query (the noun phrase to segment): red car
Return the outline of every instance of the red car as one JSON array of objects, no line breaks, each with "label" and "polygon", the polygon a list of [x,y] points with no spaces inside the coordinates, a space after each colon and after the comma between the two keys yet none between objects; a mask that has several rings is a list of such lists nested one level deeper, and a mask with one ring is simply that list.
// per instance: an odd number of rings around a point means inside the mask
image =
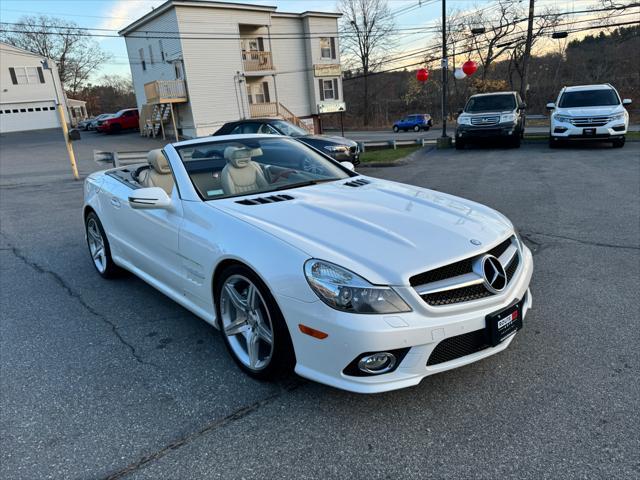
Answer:
[{"label": "red car", "polygon": [[139,129],[139,114],[137,109],[133,108],[134,109],[124,109],[109,117],[98,122],[97,127],[97,131],[108,133],[116,133],[122,130],[131,129]]}]

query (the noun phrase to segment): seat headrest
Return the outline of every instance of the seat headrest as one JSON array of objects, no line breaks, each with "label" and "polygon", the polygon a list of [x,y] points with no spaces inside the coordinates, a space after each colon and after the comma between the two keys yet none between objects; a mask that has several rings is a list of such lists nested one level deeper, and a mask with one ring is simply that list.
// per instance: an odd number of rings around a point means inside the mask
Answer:
[{"label": "seat headrest", "polygon": [[259,148],[250,149],[241,147],[228,146],[230,147],[225,148],[224,153],[225,160],[235,168],[243,168],[249,165],[252,157],[258,156],[262,155],[262,150]]},{"label": "seat headrest", "polygon": [[147,156],[147,161],[152,167],[155,171],[161,174],[166,174],[171,173],[170,167],[167,159],[163,153],[161,149],[154,149],[149,152]]}]

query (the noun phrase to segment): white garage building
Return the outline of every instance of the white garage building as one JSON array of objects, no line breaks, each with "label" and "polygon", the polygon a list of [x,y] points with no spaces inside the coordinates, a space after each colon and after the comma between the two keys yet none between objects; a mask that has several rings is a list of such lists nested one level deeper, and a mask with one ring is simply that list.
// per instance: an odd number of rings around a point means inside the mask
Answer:
[{"label": "white garage building", "polygon": [[60,127],[59,117],[56,108],[57,103],[61,102],[66,112],[67,104],[55,63],[50,60],[46,61],[50,69],[43,68],[43,57],[7,44],[0,42],[0,133],[4,133],[29,130],[35,130]]}]

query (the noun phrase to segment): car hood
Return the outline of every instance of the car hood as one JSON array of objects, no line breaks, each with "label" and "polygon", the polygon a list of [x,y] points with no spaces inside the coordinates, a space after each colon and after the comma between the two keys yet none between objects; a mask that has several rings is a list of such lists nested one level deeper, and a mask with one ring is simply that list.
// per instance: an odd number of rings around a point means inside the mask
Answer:
[{"label": "car hood", "polygon": [[[410,276],[480,253],[496,245],[512,232],[513,227],[505,217],[492,209],[470,201],[434,191],[366,177],[370,184],[355,187],[345,185],[349,179],[279,192],[291,195],[292,200],[253,205],[238,204],[238,198],[214,200],[207,203],[279,238],[309,255],[338,264],[362,276],[374,284],[407,285]],[[264,193],[265,197],[274,193]]]},{"label": "car hood", "polygon": [[561,108],[556,110],[556,113],[560,113],[564,114],[578,117],[587,116],[607,116],[623,110],[619,104],[615,106],[599,106],[591,107],[569,108]]},{"label": "car hood", "polygon": [[307,136],[296,137],[303,142],[308,141],[312,144],[325,144],[338,145],[355,146],[358,144],[354,141],[343,137],[338,136],[322,135],[305,135]]}]

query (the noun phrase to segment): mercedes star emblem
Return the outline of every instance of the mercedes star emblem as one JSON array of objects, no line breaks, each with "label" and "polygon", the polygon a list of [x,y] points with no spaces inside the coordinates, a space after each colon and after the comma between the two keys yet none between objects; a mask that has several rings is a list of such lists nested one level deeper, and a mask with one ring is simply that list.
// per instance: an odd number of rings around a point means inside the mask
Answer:
[{"label": "mercedes star emblem", "polygon": [[481,264],[485,287],[492,293],[496,294],[504,290],[507,284],[507,277],[504,268],[498,259],[492,255],[485,255],[482,259]]}]

